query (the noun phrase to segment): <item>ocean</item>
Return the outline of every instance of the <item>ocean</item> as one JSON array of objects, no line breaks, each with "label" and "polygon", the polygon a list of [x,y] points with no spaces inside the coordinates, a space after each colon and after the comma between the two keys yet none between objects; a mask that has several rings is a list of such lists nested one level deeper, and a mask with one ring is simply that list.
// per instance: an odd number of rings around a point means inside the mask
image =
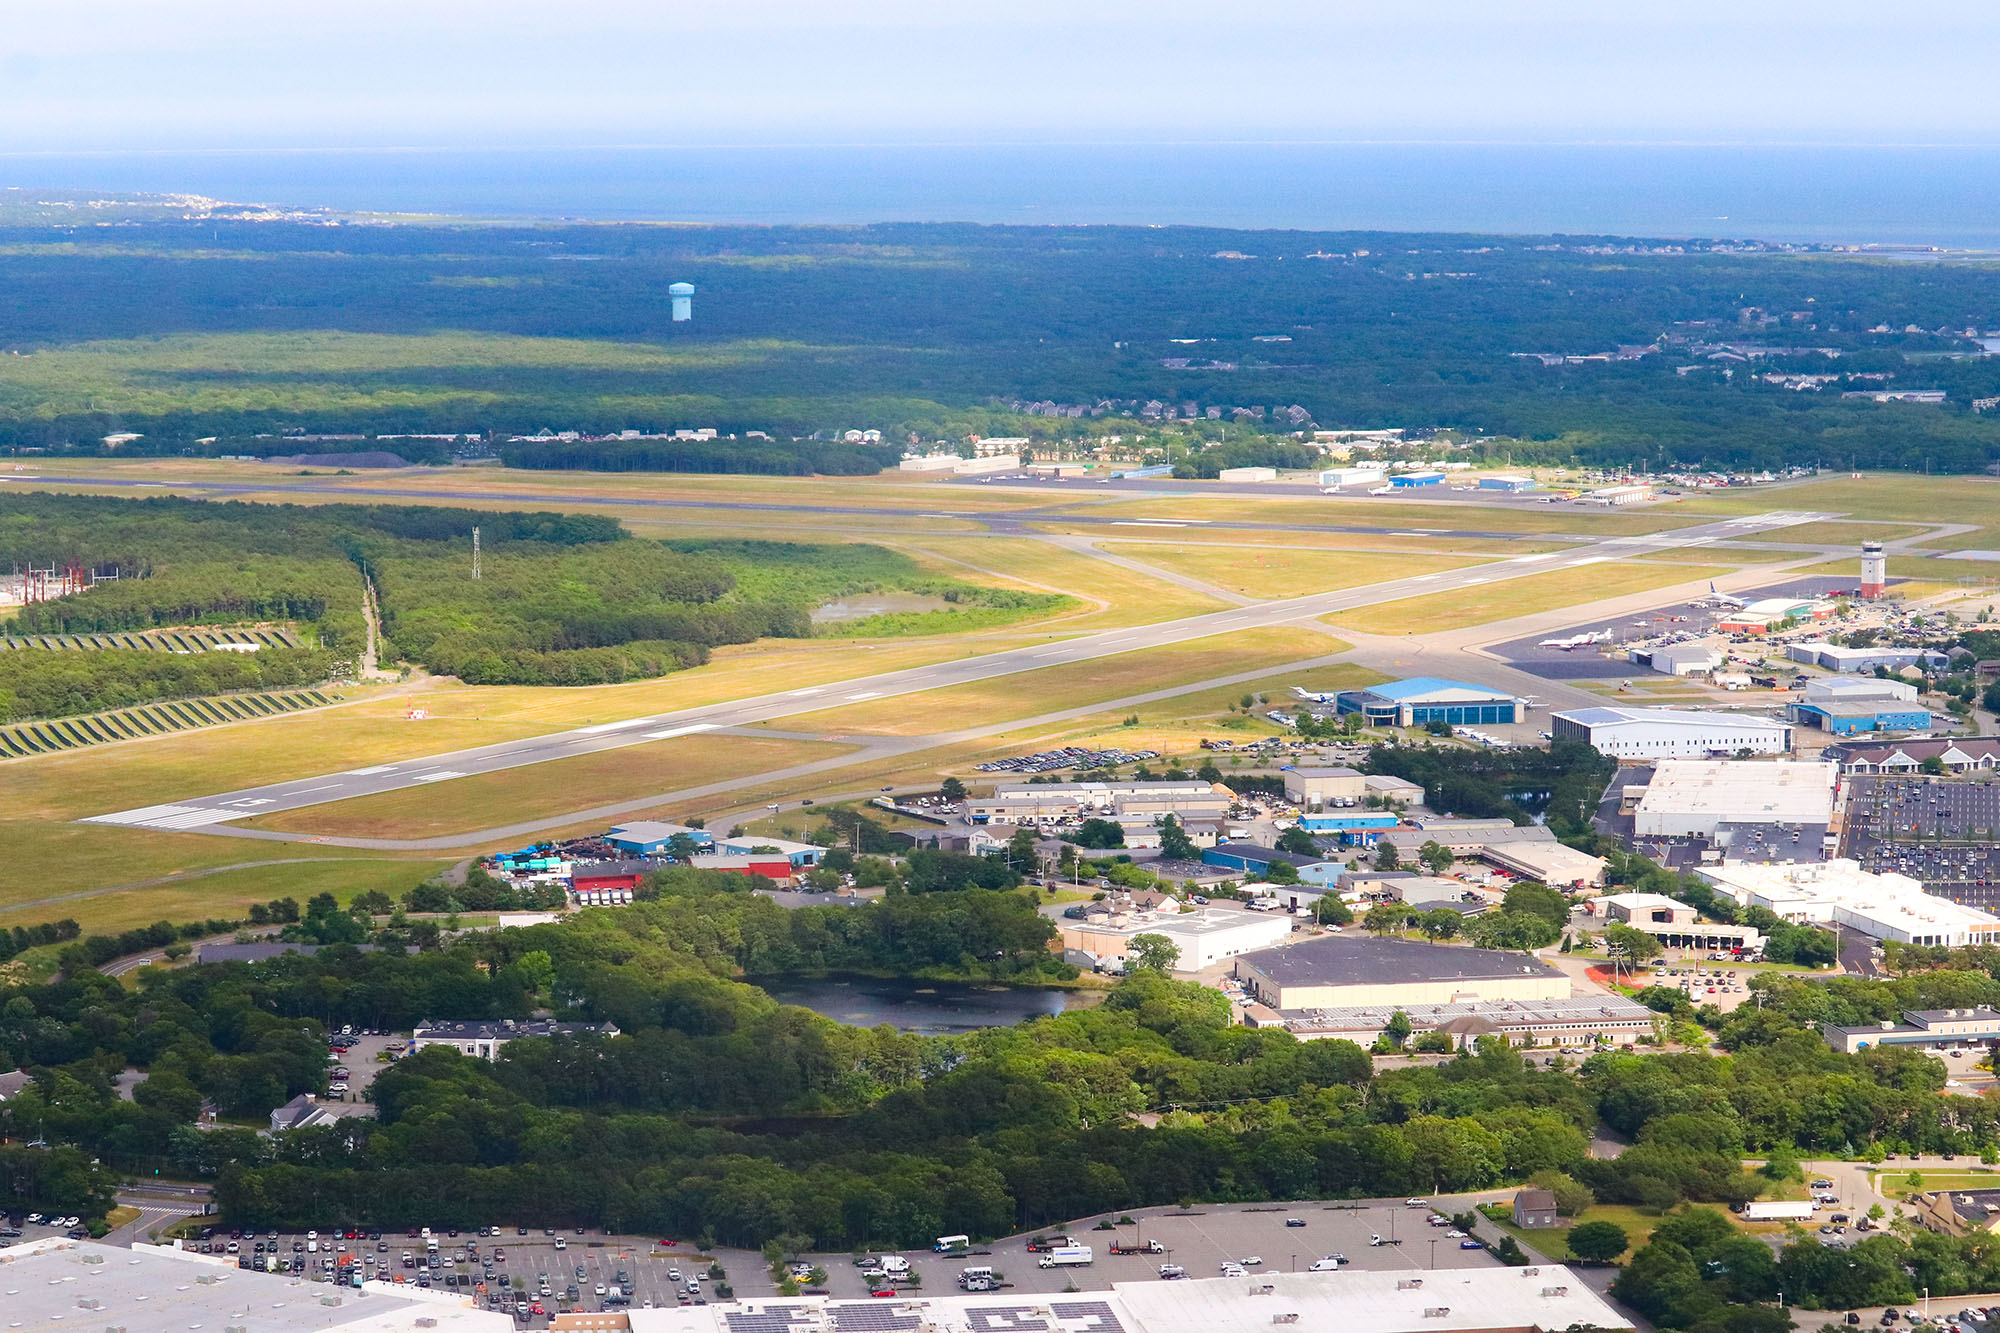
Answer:
[{"label": "ocean", "polygon": [[2000,249],[2000,148],[1912,148],[1371,144],[680,147],[187,152],[0,156],[0,184],[37,188],[196,193],[233,201],[346,210],[520,218],[640,219],[761,224],[926,221],[1029,224],[1213,225],[1219,227],[1722,238]]}]

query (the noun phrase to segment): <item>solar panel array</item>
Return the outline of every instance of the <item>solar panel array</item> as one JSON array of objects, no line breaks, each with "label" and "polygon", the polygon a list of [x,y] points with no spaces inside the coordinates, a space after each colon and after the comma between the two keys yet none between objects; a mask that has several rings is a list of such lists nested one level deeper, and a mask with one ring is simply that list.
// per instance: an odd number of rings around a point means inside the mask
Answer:
[{"label": "solar panel array", "polygon": [[1126,1333],[1117,1316],[1109,1304],[1103,1301],[1077,1301],[1051,1304],[1050,1310],[1063,1324],[1067,1333]]},{"label": "solar panel array", "polygon": [[904,1311],[899,1305],[876,1302],[830,1304],[827,1308],[836,1333],[907,1333],[918,1328],[923,1321],[919,1315]]},{"label": "solar panel array", "polygon": [[965,1312],[972,1333],[1051,1333],[1051,1325],[1032,1307],[968,1307]]},{"label": "solar panel array", "polygon": [[755,1311],[730,1309],[723,1312],[731,1333],[794,1333],[800,1325],[809,1326],[814,1322],[810,1307],[798,1306],[771,1306]]}]

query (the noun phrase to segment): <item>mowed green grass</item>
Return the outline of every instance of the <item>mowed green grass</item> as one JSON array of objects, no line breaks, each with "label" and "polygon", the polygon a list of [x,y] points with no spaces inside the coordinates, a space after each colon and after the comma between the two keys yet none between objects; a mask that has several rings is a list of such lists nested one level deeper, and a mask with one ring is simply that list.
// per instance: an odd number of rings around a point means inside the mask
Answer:
[{"label": "mowed green grass", "polygon": [[[190,876],[182,881],[131,888],[106,886],[57,901],[0,907],[0,928],[65,918],[76,919],[87,933],[112,933],[165,920],[176,924],[213,918],[242,919],[249,905],[289,896],[301,901],[325,891],[344,903],[363,892],[375,890],[396,898],[453,863],[447,859],[406,859],[349,852],[343,857],[292,864],[271,864]],[[266,843],[232,842],[230,846],[239,860],[267,854],[275,863],[297,855],[291,848]]]},{"label": "mowed green grass", "polygon": [[1423,504],[1402,501],[1290,495],[1278,491],[1269,498],[1189,495],[1102,503],[1070,508],[1069,512],[1097,517],[1168,519],[1336,526],[1346,524],[1395,527],[1421,533],[1429,530],[1445,535],[1465,531],[1574,534],[1605,536],[1644,534],[1695,525],[1706,520],[1678,508],[1631,510],[1584,508],[1566,504],[1488,505],[1470,501]]},{"label": "mowed green grass", "polygon": [[1610,562],[1434,593],[1338,613],[1322,618],[1329,624],[1366,633],[1383,634],[1431,633],[1474,626],[1728,574],[1726,567],[1690,565],[1670,566],[1632,562]]}]

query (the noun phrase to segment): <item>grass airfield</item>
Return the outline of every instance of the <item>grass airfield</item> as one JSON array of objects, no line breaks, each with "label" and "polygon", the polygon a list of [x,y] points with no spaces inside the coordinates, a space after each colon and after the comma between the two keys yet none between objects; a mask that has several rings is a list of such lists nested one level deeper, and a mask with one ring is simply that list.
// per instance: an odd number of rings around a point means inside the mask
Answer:
[{"label": "grass airfield", "polygon": [[[51,487],[137,495],[175,493],[185,482],[246,488],[229,498],[321,504],[344,499],[610,513],[644,537],[714,534],[775,540],[876,541],[952,577],[1072,595],[1079,607],[1041,622],[933,638],[776,640],[719,649],[710,665],[653,681],[580,689],[481,687],[424,679],[354,691],[356,702],[298,715],[0,764],[0,845],[36,872],[0,883],[0,925],[71,916],[92,930],[217,914],[285,893],[399,891],[458,858],[76,824],[91,814],[861,676],[1082,633],[1142,625],[1273,599],[1484,563],[1487,559],[1782,508],[1845,516],[1762,535],[1763,543],[1840,548],[1870,537],[1951,551],[2000,542],[2000,478],[1830,477],[1617,512],[1563,506],[1282,495],[1170,497],[883,478],[758,478],[502,472],[491,468],[427,469],[344,476],[261,465],[151,460],[57,460],[16,465],[0,484],[31,488],[43,472],[84,479]],[[1347,687],[1383,677],[1363,661],[1288,672],[1285,665],[1343,652],[1339,635],[1423,637],[1601,600],[1812,555],[1708,546],[1697,565],[1667,558],[1624,560],[1359,608],[1330,618],[1328,627],[1275,627],[786,719],[771,730],[819,737],[692,738],[434,785],[416,809],[406,796],[368,798],[244,822],[306,836],[414,837],[497,825],[851,752],[876,737],[903,741],[1182,686],[1174,698],[906,753],[756,789],[760,801],[928,783],[994,755],[1087,742],[1191,755],[1203,734],[1266,734],[1271,728],[1237,708],[1241,694]],[[2000,576],[2000,564],[1892,556],[1892,570],[1939,591]],[[1796,573],[1849,572],[1853,562],[1831,549]],[[1258,672],[1257,684],[1192,690],[1205,679]],[[1396,526],[1397,533],[1338,533],[1338,524]],[[1938,524],[1968,524],[1970,532],[1928,539]],[[714,799],[725,815],[749,796]]]}]

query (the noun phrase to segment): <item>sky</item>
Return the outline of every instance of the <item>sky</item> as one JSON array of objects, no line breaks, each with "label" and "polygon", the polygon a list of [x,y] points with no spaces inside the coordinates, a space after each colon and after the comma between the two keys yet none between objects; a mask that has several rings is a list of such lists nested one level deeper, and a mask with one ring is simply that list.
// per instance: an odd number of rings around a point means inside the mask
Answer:
[{"label": "sky", "polygon": [[716,144],[1343,141],[2000,144],[2000,103],[1989,95],[2000,8],[1987,3],[1687,0],[1668,5],[1592,0],[587,0],[68,0],[11,6],[0,36],[0,153],[244,148],[517,147]]}]

